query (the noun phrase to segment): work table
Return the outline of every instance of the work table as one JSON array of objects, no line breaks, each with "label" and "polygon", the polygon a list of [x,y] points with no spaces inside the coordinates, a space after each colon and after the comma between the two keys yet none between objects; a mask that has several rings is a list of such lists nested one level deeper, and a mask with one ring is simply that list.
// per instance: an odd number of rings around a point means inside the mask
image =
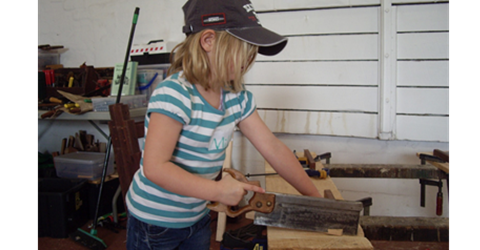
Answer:
[{"label": "work table", "polygon": [[[109,121],[111,120],[109,112],[97,112],[91,111],[81,114],[71,114],[64,112],[57,117],[52,119],[45,119],[48,120],[86,120],[105,121]],[[145,114],[147,109],[146,107],[142,107],[144,108],[140,108],[130,109],[130,118],[133,118],[144,117]],[[41,115],[47,112],[49,112],[45,110],[38,110],[38,119],[41,119]]]}]

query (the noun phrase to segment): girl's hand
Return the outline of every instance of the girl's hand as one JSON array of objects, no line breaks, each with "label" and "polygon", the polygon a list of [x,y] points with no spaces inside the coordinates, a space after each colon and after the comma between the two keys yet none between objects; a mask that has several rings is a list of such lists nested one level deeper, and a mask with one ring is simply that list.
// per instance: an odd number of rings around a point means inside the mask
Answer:
[{"label": "girl's hand", "polygon": [[261,187],[241,182],[235,179],[229,174],[225,174],[219,182],[218,181],[219,193],[218,202],[228,206],[233,206],[237,205],[240,201],[247,193],[247,191],[252,191],[261,193],[265,193],[265,190]]}]

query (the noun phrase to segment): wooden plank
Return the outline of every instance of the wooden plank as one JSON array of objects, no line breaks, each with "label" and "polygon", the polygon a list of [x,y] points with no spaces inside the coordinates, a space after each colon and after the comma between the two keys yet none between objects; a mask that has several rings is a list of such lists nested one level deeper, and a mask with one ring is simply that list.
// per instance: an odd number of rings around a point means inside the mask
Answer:
[{"label": "wooden plank", "polygon": [[[446,247],[441,247],[438,244],[438,249],[443,248],[448,249],[449,235],[449,217],[436,217],[386,216],[362,216],[360,219],[360,223],[368,238],[373,241],[412,241],[413,238],[415,242],[425,241],[423,242],[443,242]],[[412,246],[410,249],[430,249],[422,247],[417,248]],[[381,247],[379,248],[382,249],[389,248],[386,244],[385,248]]]},{"label": "wooden plank", "polygon": [[326,112],[304,111],[287,111],[265,110],[257,110],[260,116],[273,133],[312,134],[333,135],[346,136],[352,136],[368,138],[376,138],[377,134],[377,114],[349,113]]},{"label": "wooden plank", "polygon": [[[245,84],[253,84],[314,84],[337,85],[378,85],[378,61],[332,61],[326,62],[322,61],[318,62],[288,62],[257,62],[245,76]],[[264,72],[275,72],[275,74],[267,74]]]},{"label": "wooden plank", "polygon": [[245,88],[254,94],[258,109],[259,108],[292,109],[321,110],[349,111],[370,112],[377,112],[377,99],[378,91],[376,87],[348,87],[326,86],[264,86],[250,85]]},{"label": "wooden plank", "polygon": [[381,0],[354,0],[356,1],[348,0],[324,0],[320,1],[316,0],[298,0],[294,1],[290,0],[253,0],[252,2],[254,6],[256,11],[262,11],[285,10],[289,10],[311,8],[322,8],[345,7],[349,7],[371,5],[379,5]]},{"label": "wooden plank", "polygon": [[287,46],[285,47],[283,51],[274,57],[260,55],[256,56],[258,61],[264,61],[301,60],[378,60],[378,34],[364,34],[362,35],[342,35],[320,36],[289,37]]},{"label": "wooden plank", "polygon": [[119,177],[122,193],[122,197],[125,203],[125,198],[134,174],[139,169],[142,151],[140,149],[138,142],[138,136],[136,133],[136,128],[135,121],[130,119],[130,115],[128,105],[120,103],[109,106],[109,113],[112,118],[112,120],[108,122],[114,154],[117,170]]},{"label": "wooden plank", "polygon": [[397,113],[418,114],[437,114],[444,115],[449,114],[449,89],[412,88],[397,88]]},{"label": "wooden plank", "polygon": [[449,30],[449,3],[442,3],[440,4],[416,5],[403,5],[397,6],[397,31],[401,32],[408,31],[435,31]]},{"label": "wooden plank", "polygon": [[449,172],[449,163],[442,163],[430,161],[426,161],[429,163],[441,170],[448,174]]},{"label": "wooden plank", "polygon": [[[225,212],[219,212],[217,216],[217,225],[216,238],[215,238],[217,242],[221,242],[223,239],[223,235],[226,229],[227,217]],[[227,168],[231,168],[232,154],[233,144],[233,140],[231,140],[228,145],[226,149],[226,154],[223,166],[222,168],[225,169]]]},{"label": "wooden plank", "polygon": [[429,179],[445,179],[448,177],[434,166],[426,165],[417,164],[419,165],[407,164],[327,164],[324,166],[330,170],[330,177],[353,178],[397,178],[418,179],[422,178]]},{"label": "wooden plank", "polygon": [[[443,171],[447,174],[449,174],[449,163],[447,162],[443,163],[431,161],[426,160],[426,162]],[[420,154],[425,154],[434,156],[433,155],[433,153],[429,152],[421,152],[417,153],[417,156],[420,156]]]},{"label": "wooden plank", "polygon": [[399,140],[428,141],[449,142],[449,117],[421,116],[413,116],[397,115],[396,122],[397,120],[397,129],[396,138]]},{"label": "wooden plank", "polygon": [[397,59],[449,59],[449,33],[445,32],[441,33],[407,33],[397,34],[397,47],[398,45],[397,54]]},{"label": "wooden plank", "polygon": [[378,32],[378,7],[355,8],[323,9],[315,9],[287,12],[276,12],[260,13],[259,16],[263,26],[280,34],[287,35],[322,34],[326,34],[374,32]]},{"label": "wooden plank", "polygon": [[[432,3],[437,3],[440,1],[438,0],[393,0],[392,2],[395,4],[417,4]],[[445,0],[443,1],[447,1],[449,0]]]},{"label": "wooden plank", "polygon": [[429,87],[436,86],[449,87],[449,61],[397,61],[397,86],[425,86]]},{"label": "wooden plank", "polygon": [[[270,250],[284,250],[297,249],[302,250],[311,249],[334,250],[344,250],[348,249],[365,250],[372,250],[373,247],[369,241],[364,236],[363,231],[359,225],[359,232],[357,236],[338,236],[328,235],[324,233],[316,232],[310,232],[297,230],[269,227],[267,227],[268,246]],[[292,194],[300,194],[295,189],[282,178],[279,176],[266,176],[266,190],[269,192],[274,192]],[[337,199],[343,199],[343,198],[331,179],[331,178],[325,179],[312,179],[315,185],[322,194],[325,189],[330,189]],[[265,163],[265,172],[273,172],[272,167],[267,163]]]}]

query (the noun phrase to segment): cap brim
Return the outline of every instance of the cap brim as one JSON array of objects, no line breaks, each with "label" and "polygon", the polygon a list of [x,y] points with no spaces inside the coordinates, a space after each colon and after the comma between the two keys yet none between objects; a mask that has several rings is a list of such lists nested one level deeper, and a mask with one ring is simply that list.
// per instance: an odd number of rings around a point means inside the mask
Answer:
[{"label": "cap brim", "polygon": [[236,29],[227,29],[226,31],[230,34],[242,40],[255,45],[259,46],[259,53],[265,55],[269,56],[277,54],[283,50],[287,43],[287,38],[280,35],[271,31],[260,26],[252,27]]}]

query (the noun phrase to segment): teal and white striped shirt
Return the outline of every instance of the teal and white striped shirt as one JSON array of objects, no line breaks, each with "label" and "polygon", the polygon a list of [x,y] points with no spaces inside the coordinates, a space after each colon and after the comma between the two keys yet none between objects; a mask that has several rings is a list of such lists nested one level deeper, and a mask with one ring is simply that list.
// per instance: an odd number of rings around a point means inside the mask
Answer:
[{"label": "teal and white striped shirt", "polygon": [[[189,172],[207,179],[215,179],[222,167],[225,156],[225,150],[232,137],[234,128],[238,123],[253,113],[256,107],[252,94],[245,90],[238,93],[223,91],[223,111],[211,106],[198,92],[195,85],[190,83],[182,76],[183,71],[170,76],[157,86],[150,99],[145,120],[145,132],[147,136],[150,117],[151,112],[162,113],[182,123],[183,128],[171,159],[173,163]],[[126,201],[129,212],[138,219],[147,223],[163,227],[176,228],[182,228],[191,226],[201,219],[208,211],[206,207],[207,201],[196,198],[183,196],[170,192],[160,187],[146,178],[143,172],[143,157],[139,169],[134,176],[132,183],[127,194]]]}]

